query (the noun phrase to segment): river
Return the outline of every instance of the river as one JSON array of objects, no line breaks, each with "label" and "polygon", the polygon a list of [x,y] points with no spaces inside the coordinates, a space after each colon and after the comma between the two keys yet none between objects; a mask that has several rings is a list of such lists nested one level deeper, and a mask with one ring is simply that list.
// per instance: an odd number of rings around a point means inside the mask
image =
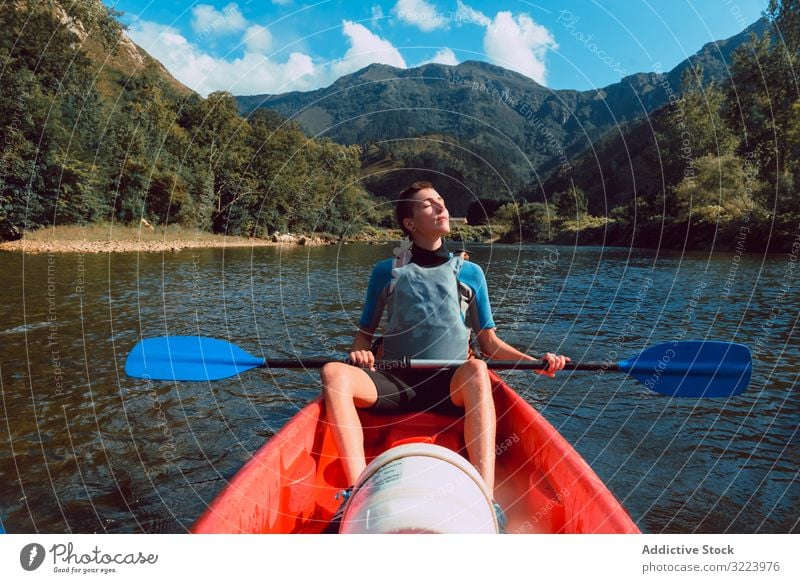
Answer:
[{"label": "river", "polygon": [[[183,532],[257,448],[320,391],[317,371],[251,371],[238,378],[211,382],[151,382],[128,378],[123,369],[127,354],[141,337],[185,334],[221,337],[263,357],[340,355],[350,347],[372,263],[390,255],[392,245],[353,244],[340,246],[186,250],[165,254],[0,254],[5,283],[0,290],[0,516],[8,533]],[[800,272],[796,256],[665,252],[599,247],[470,245],[471,258],[485,269],[499,336],[532,354],[557,350],[577,361],[622,359],[660,342],[675,339],[708,339],[741,342],[752,347],[755,369],[749,391],[731,399],[673,399],[652,393],[624,375],[577,372],[550,379],[521,371],[502,375],[577,448],[645,532],[783,533],[797,531],[800,502],[798,430],[800,411],[798,395]]]}]

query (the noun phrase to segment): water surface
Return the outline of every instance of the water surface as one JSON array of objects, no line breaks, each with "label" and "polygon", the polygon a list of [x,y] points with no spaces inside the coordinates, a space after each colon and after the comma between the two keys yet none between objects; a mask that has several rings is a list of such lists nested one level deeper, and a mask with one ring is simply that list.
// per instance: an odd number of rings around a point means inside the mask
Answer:
[{"label": "water surface", "polygon": [[[237,378],[203,383],[146,382],[124,376],[126,354],[142,337],[185,334],[221,337],[263,357],[334,355],[349,350],[372,264],[390,254],[392,245],[350,245],[345,246],[186,250],[168,254],[56,255],[0,254],[6,284],[0,290],[0,436],[0,514],[8,532],[184,532],[252,453],[320,390],[317,371],[251,371]],[[668,253],[626,249],[471,245],[472,259],[485,269],[499,335],[533,354],[557,350],[577,360],[600,361],[626,358],[649,346],[672,339],[711,339],[747,343],[754,352],[755,368],[749,391],[733,399],[679,400],[657,395],[619,374],[573,373],[550,379],[526,373],[504,373],[505,378],[573,444],[617,496],[644,532],[788,532],[796,530],[799,501],[797,432],[800,409],[796,390],[800,347],[796,333],[800,303],[798,258],[739,254]]]}]

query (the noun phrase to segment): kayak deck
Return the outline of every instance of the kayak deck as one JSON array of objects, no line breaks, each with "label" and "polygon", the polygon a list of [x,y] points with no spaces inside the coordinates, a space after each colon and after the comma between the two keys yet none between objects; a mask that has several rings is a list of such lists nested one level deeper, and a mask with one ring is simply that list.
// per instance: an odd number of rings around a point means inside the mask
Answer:
[{"label": "kayak deck", "polygon": [[[553,426],[500,379],[492,373],[497,419],[496,475],[495,496],[508,518],[507,533],[636,533],[640,530],[594,472]],[[348,485],[329,426],[325,419],[323,402],[317,398],[304,408],[252,457],[209,506],[191,529],[196,533],[320,533],[340,506],[335,494]],[[428,412],[403,415],[376,415],[360,411],[367,462],[391,447],[410,442],[434,443],[465,455],[462,419]]]}]

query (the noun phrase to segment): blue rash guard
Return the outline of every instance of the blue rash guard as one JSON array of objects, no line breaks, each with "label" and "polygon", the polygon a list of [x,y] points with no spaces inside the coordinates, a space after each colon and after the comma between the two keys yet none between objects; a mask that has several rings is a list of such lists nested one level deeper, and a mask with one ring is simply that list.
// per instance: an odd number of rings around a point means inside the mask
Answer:
[{"label": "blue rash guard", "polygon": [[[496,327],[492,313],[485,276],[481,268],[475,263],[465,261],[457,277],[458,281],[470,297],[467,314],[471,328],[476,331]],[[365,303],[359,323],[360,327],[372,330],[377,329],[384,311],[388,289],[391,282],[393,259],[390,258],[379,262],[374,266],[368,285]]]}]

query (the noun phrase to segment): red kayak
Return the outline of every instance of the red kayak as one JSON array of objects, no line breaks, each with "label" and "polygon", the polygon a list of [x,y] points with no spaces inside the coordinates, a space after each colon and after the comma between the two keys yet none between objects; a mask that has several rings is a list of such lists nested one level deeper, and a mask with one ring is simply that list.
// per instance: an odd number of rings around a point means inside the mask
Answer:
[{"label": "red kayak", "polygon": [[[498,377],[492,374],[497,423],[496,498],[507,514],[507,533],[640,533],[628,514],[590,467],[549,422]],[[346,486],[344,473],[325,415],[323,402],[317,398],[298,413],[240,470],[195,523],[193,533],[322,533],[340,504],[335,495]],[[465,455],[462,419],[433,413],[376,416],[362,411],[360,415],[364,430],[365,449],[368,462],[391,447],[412,442],[434,443]]]}]

